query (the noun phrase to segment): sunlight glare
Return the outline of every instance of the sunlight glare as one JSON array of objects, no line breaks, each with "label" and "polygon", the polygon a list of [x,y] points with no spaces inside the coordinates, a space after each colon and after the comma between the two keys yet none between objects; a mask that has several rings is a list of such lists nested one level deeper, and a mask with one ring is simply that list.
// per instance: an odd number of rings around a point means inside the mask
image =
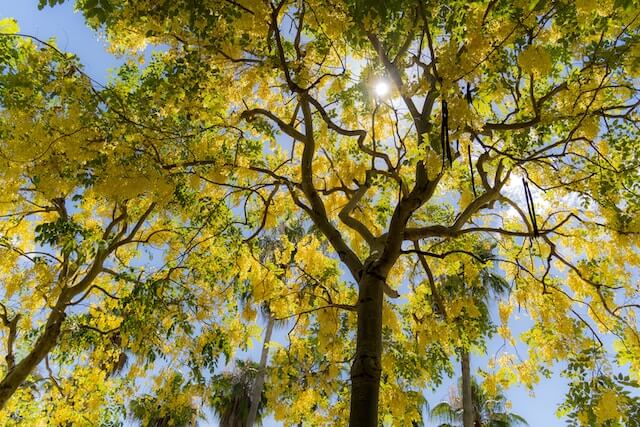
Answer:
[{"label": "sunlight glare", "polygon": [[379,97],[383,97],[387,95],[389,93],[390,89],[389,84],[385,81],[378,81],[376,84],[374,89],[377,96]]}]

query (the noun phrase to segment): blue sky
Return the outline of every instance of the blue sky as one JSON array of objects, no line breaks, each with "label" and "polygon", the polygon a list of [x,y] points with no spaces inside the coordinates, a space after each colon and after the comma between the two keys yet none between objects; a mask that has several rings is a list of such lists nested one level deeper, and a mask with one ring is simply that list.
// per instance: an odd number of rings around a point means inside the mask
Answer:
[{"label": "blue sky", "polygon": [[[37,9],[38,0],[0,0],[0,18],[13,17],[17,19],[22,33],[33,35],[45,40],[54,37],[62,50],[73,52],[79,56],[87,73],[97,81],[103,83],[107,81],[111,70],[123,62],[105,51],[106,42],[90,29],[86,27],[82,16],[73,12],[73,0],[67,0],[63,5],[52,8],[48,7],[41,11]],[[512,411],[527,419],[531,427],[563,426],[563,422],[555,417],[555,412],[567,388],[565,382],[555,375],[551,380],[543,380],[535,390],[535,397],[522,387],[516,387],[509,390],[506,394],[513,404]],[[432,406],[447,398],[450,386],[457,381],[453,379],[432,392],[427,392],[426,397]],[[502,346],[501,340],[492,340],[488,350],[489,357]],[[488,357],[474,356],[472,360],[476,367],[484,367]],[[514,323],[515,328],[522,330],[528,323],[525,319]],[[257,359],[259,343],[249,355]],[[280,425],[271,419],[264,424],[267,427]],[[208,425],[216,426],[216,421],[209,421]]]},{"label": "blue sky", "polygon": [[63,5],[52,8],[47,7],[40,11],[37,7],[38,0],[0,0],[0,17],[14,17],[18,22],[22,33],[32,35],[44,40],[54,37],[59,48],[64,51],[72,52],[80,57],[88,75],[101,83],[106,82],[110,70],[122,63],[106,51],[106,42],[85,25],[82,15],[73,12],[73,0],[67,0]]}]

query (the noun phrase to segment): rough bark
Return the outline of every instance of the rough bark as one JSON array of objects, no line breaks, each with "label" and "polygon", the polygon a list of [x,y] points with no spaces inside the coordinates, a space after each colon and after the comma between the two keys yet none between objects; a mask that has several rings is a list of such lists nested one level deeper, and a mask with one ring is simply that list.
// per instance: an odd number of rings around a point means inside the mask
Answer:
[{"label": "rough bark", "polygon": [[474,427],[474,409],[470,367],[470,354],[466,351],[462,351],[461,356],[462,384],[463,421],[463,427]]},{"label": "rough bark", "polygon": [[369,273],[365,272],[361,281],[357,312],[357,344],[355,357],[351,369],[351,380],[352,384],[351,397],[350,427],[377,427],[378,405],[381,371],[382,337],[382,312],[384,280]]},{"label": "rough bark", "polygon": [[274,320],[273,316],[269,315],[266,328],[257,375],[255,380],[251,398],[249,414],[247,420],[247,427],[252,427],[256,422],[258,407],[260,403],[265,380],[269,348],[269,343],[271,340],[274,324]]}]

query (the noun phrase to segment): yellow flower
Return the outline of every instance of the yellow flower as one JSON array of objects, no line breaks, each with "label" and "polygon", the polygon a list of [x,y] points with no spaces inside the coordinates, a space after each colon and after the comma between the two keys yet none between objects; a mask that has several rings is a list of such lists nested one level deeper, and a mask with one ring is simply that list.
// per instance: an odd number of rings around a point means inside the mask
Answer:
[{"label": "yellow flower", "polygon": [[612,12],[614,4],[613,0],[576,0],[576,10],[579,16],[582,15],[588,15],[595,11],[598,15],[603,16],[608,16]]},{"label": "yellow flower", "polygon": [[599,131],[599,122],[598,118],[594,117],[590,117],[583,120],[580,130],[582,135],[587,139],[592,140],[598,135]]},{"label": "yellow flower", "polygon": [[616,419],[619,417],[618,410],[618,397],[615,391],[611,390],[606,390],[600,397],[597,404],[594,409],[595,414],[599,425],[603,424],[607,421]]},{"label": "yellow flower", "polygon": [[507,324],[513,308],[510,304],[501,301],[500,303],[499,301],[499,316],[502,324],[505,325]]},{"label": "yellow flower", "polygon": [[539,77],[547,75],[552,71],[553,67],[549,53],[543,46],[531,45],[520,53],[518,60],[518,65],[527,73],[533,73],[535,77]]},{"label": "yellow flower", "polygon": [[580,423],[581,426],[585,426],[589,424],[589,415],[588,413],[584,411],[580,411],[578,414],[578,419]]}]

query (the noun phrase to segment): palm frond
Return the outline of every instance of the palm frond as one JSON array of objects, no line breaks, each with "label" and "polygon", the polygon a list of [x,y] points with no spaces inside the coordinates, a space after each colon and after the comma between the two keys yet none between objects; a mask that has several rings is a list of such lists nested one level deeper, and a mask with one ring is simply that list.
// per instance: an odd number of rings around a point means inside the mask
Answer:
[{"label": "palm frond", "polygon": [[[249,361],[237,361],[236,368],[230,372],[226,372],[214,376],[212,383],[213,393],[209,402],[210,406],[220,421],[220,427],[245,427],[251,406],[251,395],[254,383],[258,370],[258,365]],[[266,396],[264,388],[258,407],[257,422],[259,425],[264,415],[264,410],[266,406]]]},{"label": "palm frond", "polygon": [[459,423],[462,419],[462,412],[461,408],[456,408],[452,406],[449,402],[441,402],[432,408],[429,415],[430,420],[435,422],[448,423]]},{"label": "palm frond", "polygon": [[495,295],[500,295],[506,293],[510,288],[510,284],[502,277],[487,269],[481,270],[481,280],[484,287],[487,291],[487,297],[489,293],[493,293]]},{"label": "palm frond", "polygon": [[516,414],[511,413],[507,413],[506,415],[508,419],[510,427],[511,426],[527,426],[529,425],[527,421],[522,417]]},{"label": "palm frond", "polygon": [[[484,391],[476,379],[472,377],[471,381],[473,406],[475,414],[476,424],[485,427],[505,427],[528,426],[528,424],[524,418],[516,414],[507,412],[507,397],[499,390],[494,396],[488,396]],[[451,425],[458,426],[462,426],[463,412],[462,406],[458,399],[458,394],[454,391],[449,398],[450,402],[442,402],[435,406],[430,412],[430,420],[436,422],[440,422],[439,427],[443,427],[447,423]],[[458,389],[461,389],[461,377],[459,381]]]}]

